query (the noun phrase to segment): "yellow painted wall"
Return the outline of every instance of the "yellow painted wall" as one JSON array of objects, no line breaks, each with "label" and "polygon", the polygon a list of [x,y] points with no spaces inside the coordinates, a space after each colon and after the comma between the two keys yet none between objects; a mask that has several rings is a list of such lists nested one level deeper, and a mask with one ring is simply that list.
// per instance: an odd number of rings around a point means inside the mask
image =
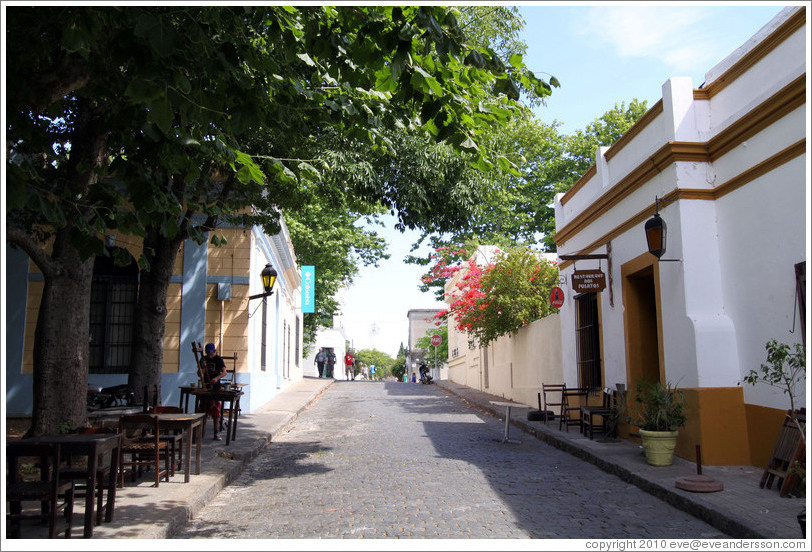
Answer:
[{"label": "yellow painted wall", "polygon": [[242,229],[221,229],[216,233],[225,237],[227,241],[226,245],[220,247],[208,246],[208,276],[248,276],[250,272],[250,256],[251,252],[250,233]]},{"label": "yellow painted wall", "polygon": [[[207,288],[206,313],[205,317],[204,342],[214,342],[219,353],[226,356],[231,356],[236,352],[238,356],[236,367],[238,372],[248,371],[247,357],[248,353],[248,291],[248,285],[231,285],[231,301],[218,301],[217,296],[217,284],[209,284]],[[256,315],[260,315],[259,310]],[[232,364],[228,364],[229,369]]]},{"label": "yellow painted wall", "polygon": [[700,445],[703,464],[714,465],[749,465],[751,461],[743,391],[739,386],[730,388],[716,388],[682,389],[688,405],[686,412],[687,420],[685,427],[681,429],[675,453],[680,457],[694,461],[696,457],[695,446]]},{"label": "yellow painted wall", "polygon": [[755,405],[746,404],[745,409],[748,432],[750,439],[750,446],[751,466],[766,467],[779,434],[787,411]]},{"label": "yellow painted wall", "polygon": [[181,330],[181,307],[182,285],[170,283],[167,290],[167,296],[166,300],[167,312],[165,323],[164,350],[164,355],[162,369],[162,373],[177,373],[179,370],[179,354]]}]

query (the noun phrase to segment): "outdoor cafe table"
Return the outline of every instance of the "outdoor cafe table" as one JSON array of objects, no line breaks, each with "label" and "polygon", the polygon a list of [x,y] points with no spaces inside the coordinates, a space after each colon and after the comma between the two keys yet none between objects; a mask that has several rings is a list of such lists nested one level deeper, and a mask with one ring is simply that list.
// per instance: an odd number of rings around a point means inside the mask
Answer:
[{"label": "outdoor cafe table", "polygon": [[87,457],[87,471],[84,525],[84,538],[92,538],[95,517],[96,479],[96,473],[99,467],[98,460],[101,455],[105,459],[109,452],[110,464],[105,521],[109,523],[113,520],[113,516],[115,504],[116,484],[121,436],[117,433],[101,433],[99,434],[66,434],[37,436],[26,440],[27,444],[38,444],[59,445],[61,450],[64,455]]},{"label": "outdoor cafe table", "polygon": [[495,401],[490,401],[490,404],[500,407],[506,407],[504,434],[503,439],[499,442],[504,443],[517,443],[521,441],[510,440],[509,435],[511,408],[531,408],[528,406],[518,403]]},{"label": "outdoor cafe table", "polygon": [[[196,402],[201,402],[205,405],[206,402],[210,400],[229,403],[229,408],[228,425],[226,433],[226,445],[229,445],[231,440],[236,439],[237,412],[240,406],[240,397],[245,393],[238,390],[216,390],[194,389],[190,391],[196,398]],[[204,423],[203,433],[205,436],[205,416]],[[203,416],[209,415],[204,412]]]},{"label": "outdoor cafe table", "polygon": [[184,482],[188,483],[190,479],[191,454],[192,440],[192,434],[196,431],[195,475],[199,475],[201,471],[201,451],[203,435],[203,427],[205,419],[205,414],[201,413],[155,413],[151,415],[158,417],[161,429],[174,430],[179,430],[183,431],[184,452],[185,459],[184,464]]}]

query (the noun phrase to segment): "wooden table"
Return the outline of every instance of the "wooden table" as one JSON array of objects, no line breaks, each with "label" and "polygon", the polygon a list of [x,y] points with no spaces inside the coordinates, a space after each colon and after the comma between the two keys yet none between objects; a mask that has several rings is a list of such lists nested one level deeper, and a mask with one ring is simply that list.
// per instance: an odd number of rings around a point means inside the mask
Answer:
[{"label": "wooden table", "polygon": [[199,475],[201,470],[201,451],[203,435],[203,427],[205,419],[205,414],[201,413],[155,413],[151,415],[158,417],[161,429],[176,430],[183,430],[184,452],[184,482],[190,482],[191,460],[192,434],[196,431],[195,475]]},{"label": "wooden table", "polygon": [[108,523],[112,521],[115,507],[116,481],[118,470],[119,451],[121,436],[117,433],[103,433],[101,434],[71,434],[45,435],[27,439],[27,443],[58,445],[65,456],[87,456],[87,467],[86,494],[84,524],[84,538],[92,538],[95,517],[96,485],[96,473],[99,467],[98,460],[100,456],[110,455],[110,472],[108,486],[105,519]]},{"label": "wooden table", "polygon": [[[196,402],[201,402],[205,403],[210,400],[218,401],[224,403],[229,402],[229,410],[228,425],[226,433],[226,445],[229,445],[231,440],[236,439],[236,435],[237,417],[236,413],[240,407],[240,397],[245,393],[237,390],[216,390],[193,389],[191,392],[196,398]],[[205,417],[208,417],[208,412],[204,412],[203,435],[205,435]]]},{"label": "wooden table", "polygon": [[180,392],[180,397],[178,406],[188,413],[189,411],[188,405],[189,401],[189,397],[195,389],[201,389],[194,385],[189,385],[187,386],[179,386]]},{"label": "wooden table", "polygon": [[509,438],[509,434],[510,418],[511,408],[529,408],[531,407],[522,404],[509,402],[491,401],[490,400],[490,404],[497,406],[506,407],[504,434],[503,439],[499,442],[504,443],[512,442],[517,443],[520,441],[511,441]]}]

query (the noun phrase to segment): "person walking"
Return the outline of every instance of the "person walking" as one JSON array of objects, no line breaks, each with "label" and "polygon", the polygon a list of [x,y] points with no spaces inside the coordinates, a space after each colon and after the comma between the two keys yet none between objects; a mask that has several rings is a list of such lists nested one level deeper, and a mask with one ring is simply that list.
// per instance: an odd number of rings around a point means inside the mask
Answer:
[{"label": "person walking", "polygon": [[[222,357],[216,354],[216,349],[214,343],[207,343],[204,348],[205,354],[200,360],[201,369],[207,374],[212,390],[217,392],[221,387],[220,379],[228,374],[225,363]],[[222,440],[219,434],[222,426],[221,411],[221,404],[219,400],[211,400],[211,398],[205,408],[207,412],[212,418],[214,425],[213,440]]]},{"label": "person walking", "polygon": [[327,350],[326,371],[326,377],[330,378],[334,377],[334,368],[336,361],[336,356],[332,348]]},{"label": "person walking", "polygon": [[317,366],[319,378],[325,377],[324,372],[325,365],[326,359],[326,355],[322,346],[317,354],[314,361]]},{"label": "person walking", "polygon": [[355,380],[354,373],[354,358],[350,350],[347,351],[344,357],[346,380]]}]

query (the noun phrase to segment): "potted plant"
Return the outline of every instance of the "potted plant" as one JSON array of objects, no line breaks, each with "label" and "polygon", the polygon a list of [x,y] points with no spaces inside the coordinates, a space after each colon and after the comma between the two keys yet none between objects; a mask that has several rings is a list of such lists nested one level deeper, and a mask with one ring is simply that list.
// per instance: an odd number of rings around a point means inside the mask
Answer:
[{"label": "potted plant", "polygon": [[636,387],[636,395],[634,401],[634,407],[630,413],[628,421],[638,426],[647,461],[650,465],[661,466],[667,466],[672,464],[674,451],[678,436],[678,428],[684,426],[686,419],[685,411],[686,401],[682,392],[670,383],[664,385],[660,381],[653,383],[638,383]]}]

